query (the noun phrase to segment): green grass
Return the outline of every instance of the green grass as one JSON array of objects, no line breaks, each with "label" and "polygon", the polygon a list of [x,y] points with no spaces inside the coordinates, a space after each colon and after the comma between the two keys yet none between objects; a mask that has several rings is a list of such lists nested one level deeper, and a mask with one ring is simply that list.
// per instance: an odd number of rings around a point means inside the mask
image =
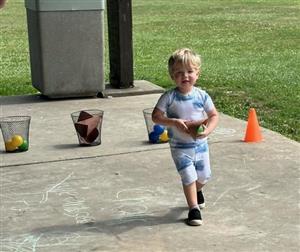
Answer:
[{"label": "green grass", "polygon": [[[202,55],[203,61],[203,70],[198,85],[207,90],[213,98],[219,111],[246,121],[249,107],[254,107],[257,112],[261,126],[278,132],[296,141],[300,141],[299,125],[300,111],[300,74],[300,6],[299,1],[283,0],[205,0],[186,0],[182,1],[166,0],[132,0],[133,10],[134,71],[135,79],[145,79],[166,88],[173,87],[167,72],[167,60],[171,52],[180,47],[190,47]],[[28,44],[25,9],[23,1],[11,0],[0,13],[1,22],[0,51],[0,65],[1,69],[0,90],[0,95],[12,95],[29,94],[37,92],[31,85],[28,51]],[[105,71],[108,79],[108,50],[106,50]]]}]

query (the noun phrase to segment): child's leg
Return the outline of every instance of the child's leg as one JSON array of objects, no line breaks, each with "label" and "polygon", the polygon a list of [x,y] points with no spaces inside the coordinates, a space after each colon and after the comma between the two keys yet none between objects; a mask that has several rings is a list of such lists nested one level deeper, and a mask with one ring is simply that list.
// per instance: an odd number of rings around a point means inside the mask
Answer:
[{"label": "child's leg", "polygon": [[196,183],[197,189],[197,198],[198,204],[200,208],[201,209],[205,207],[205,201],[204,196],[202,190],[203,187],[210,178],[211,176],[210,164],[209,157],[209,149],[207,143],[203,143],[205,144],[199,145],[196,149],[196,157],[195,164],[198,178]]},{"label": "child's leg", "polygon": [[186,185],[183,185],[184,194],[185,194],[188,206],[189,206],[189,211],[188,215],[187,224],[193,226],[197,226],[202,225],[202,219],[201,214],[197,201],[197,190],[196,181],[195,181],[190,184]]},{"label": "child's leg", "polygon": [[183,188],[184,192],[187,202],[188,205],[190,209],[194,208],[194,207],[198,206],[197,199],[197,189],[196,182],[194,182],[188,185],[183,185]]},{"label": "child's leg", "polygon": [[200,191],[206,183],[210,180],[211,176],[210,162],[209,157],[209,151],[207,143],[204,143],[204,144],[197,147],[196,152],[196,156],[195,165],[197,173],[197,191]]},{"label": "child's leg", "polygon": [[196,183],[197,191],[201,191],[205,184],[203,184],[198,181],[196,181]]},{"label": "child's leg", "polygon": [[198,177],[197,172],[195,168],[194,160],[195,152],[193,148],[185,149],[179,149],[173,148],[175,149],[171,149],[172,156],[182,180],[184,195],[185,193],[186,200],[190,210],[189,210],[187,222],[188,224],[193,226],[197,226],[202,224],[202,219],[200,210],[198,205],[197,198],[197,187],[196,182]]},{"label": "child's leg", "polygon": [[200,208],[201,209],[205,208],[205,202],[204,195],[202,191],[202,187],[203,188],[205,184],[203,184],[198,181],[196,181],[197,193],[197,202]]},{"label": "child's leg", "polygon": [[183,149],[177,148],[173,148],[175,149],[171,149],[172,156],[175,163],[177,169],[181,177],[183,186],[183,190],[186,198],[187,203],[190,209],[194,207],[198,208],[197,195],[197,187],[196,182],[198,178],[198,175],[196,170],[194,161],[195,159],[195,151],[193,148]]}]

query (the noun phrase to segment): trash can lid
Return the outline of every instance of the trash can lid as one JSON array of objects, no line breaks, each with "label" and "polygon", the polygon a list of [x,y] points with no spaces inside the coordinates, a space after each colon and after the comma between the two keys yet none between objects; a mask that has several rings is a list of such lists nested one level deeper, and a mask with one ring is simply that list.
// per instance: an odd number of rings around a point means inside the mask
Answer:
[{"label": "trash can lid", "polygon": [[25,0],[25,7],[32,10],[39,11],[66,11],[87,10],[103,10],[104,8],[104,0],[83,0],[85,1],[79,0]]}]

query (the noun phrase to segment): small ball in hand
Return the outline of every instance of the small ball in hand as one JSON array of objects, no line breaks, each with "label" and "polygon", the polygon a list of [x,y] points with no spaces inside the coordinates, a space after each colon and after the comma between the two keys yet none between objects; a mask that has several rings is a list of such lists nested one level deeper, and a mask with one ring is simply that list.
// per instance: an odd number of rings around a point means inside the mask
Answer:
[{"label": "small ball in hand", "polygon": [[204,127],[205,126],[201,125],[197,128],[197,134],[200,134],[204,132]]}]

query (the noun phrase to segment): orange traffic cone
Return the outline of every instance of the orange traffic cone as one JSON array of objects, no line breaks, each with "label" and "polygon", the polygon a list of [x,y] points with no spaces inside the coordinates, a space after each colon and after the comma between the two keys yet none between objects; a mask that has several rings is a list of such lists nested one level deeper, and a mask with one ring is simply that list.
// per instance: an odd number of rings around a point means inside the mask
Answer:
[{"label": "orange traffic cone", "polygon": [[248,118],[248,120],[244,142],[258,142],[262,141],[262,136],[260,130],[259,124],[257,119],[256,112],[254,108],[250,108]]}]

